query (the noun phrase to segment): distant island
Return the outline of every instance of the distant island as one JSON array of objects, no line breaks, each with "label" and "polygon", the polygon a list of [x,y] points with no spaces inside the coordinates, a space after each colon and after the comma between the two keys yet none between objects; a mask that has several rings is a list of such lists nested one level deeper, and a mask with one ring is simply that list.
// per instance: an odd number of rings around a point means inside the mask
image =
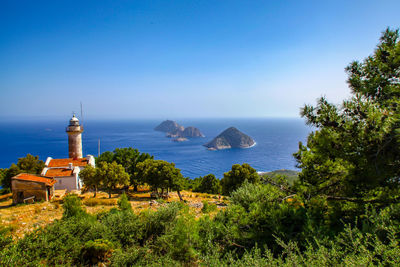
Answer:
[{"label": "distant island", "polygon": [[203,145],[206,147],[210,150],[217,150],[235,148],[248,148],[254,146],[256,143],[251,137],[241,132],[236,128],[234,127],[230,127],[224,131],[216,137],[211,141]]},{"label": "distant island", "polygon": [[177,142],[188,141],[188,138],[191,138],[204,137],[204,136],[198,128],[191,126],[185,128],[184,126],[180,125],[176,122],[171,120],[166,120],[161,123],[161,124],[154,128],[154,130],[164,132],[166,133],[166,137],[174,138],[173,141]]}]

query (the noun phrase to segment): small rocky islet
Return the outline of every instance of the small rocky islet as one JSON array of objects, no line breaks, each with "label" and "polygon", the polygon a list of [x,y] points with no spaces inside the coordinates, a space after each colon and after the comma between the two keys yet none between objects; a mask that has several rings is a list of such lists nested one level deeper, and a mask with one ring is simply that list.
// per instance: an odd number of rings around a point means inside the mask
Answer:
[{"label": "small rocky islet", "polygon": [[153,130],[164,132],[166,133],[166,137],[173,138],[172,141],[177,142],[189,141],[188,140],[188,138],[193,138],[204,137],[204,136],[198,128],[191,126],[185,128],[184,126],[180,125],[176,122],[171,120],[168,120],[164,121]]},{"label": "small rocky islet", "polygon": [[236,128],[235,127],[231,127],[225,130],[211,141],[203,145],[209,150],[218,150],[234,148],[249,148],[255,145],[256,143],[251,137],[243,133]]}]

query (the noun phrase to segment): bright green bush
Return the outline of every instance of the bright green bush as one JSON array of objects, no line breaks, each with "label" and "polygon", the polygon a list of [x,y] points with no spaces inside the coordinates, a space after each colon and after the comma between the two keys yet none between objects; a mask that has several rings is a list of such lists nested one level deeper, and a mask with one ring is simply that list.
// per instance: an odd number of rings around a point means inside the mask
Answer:
[{"label": "bright green bush", "polygon": [[117,203],[120,209],[124,211],[132,211],[132,207],[130,203],[126,194],[124,193],[123,193],[118,200],[118,203]]},{"label": "bright green bush", "polygon": [[81,200],[75,195],[69,195],[64,198],[63,209],[64,207],[63,218],[67,218],[77,216],[82,216],[86,214],[86,213],[83,209],[81,204]]},{"label": "bright green bush", "polygon": [[207,201],[203,201],[203,206],[201,210],[203,213],[207,213],[212,212],[216,210],[217,210],[217,208],[216,204],[212,203],[211,204]]}]

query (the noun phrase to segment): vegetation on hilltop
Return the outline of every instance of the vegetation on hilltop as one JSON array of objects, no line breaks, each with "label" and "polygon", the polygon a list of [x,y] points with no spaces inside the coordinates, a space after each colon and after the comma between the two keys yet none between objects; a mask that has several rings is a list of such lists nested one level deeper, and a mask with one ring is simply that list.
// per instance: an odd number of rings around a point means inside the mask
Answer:
[{"label": "vegetation on hilltop", "polygon": [[[6,189],[11,190],[11,178],[21,173],[28,173],[35,174],[39,175],[43,169],[45,165],[45,164],[41,159],[40,161],[38,156],[34,156],[30,154],[27,154],[27,156],[22,158],[19,158],[17,164],[12,163],[9,169],[0,169],[0,181],[3,188]],[[6,192],[6,190],[2,191]]]}]

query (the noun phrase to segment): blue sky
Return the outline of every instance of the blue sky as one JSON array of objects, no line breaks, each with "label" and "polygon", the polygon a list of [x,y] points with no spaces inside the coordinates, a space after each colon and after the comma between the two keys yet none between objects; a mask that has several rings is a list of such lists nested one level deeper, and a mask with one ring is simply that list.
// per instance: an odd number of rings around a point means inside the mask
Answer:
[{"label": "blue sky", "polygon": [[1,0],[0,13],[0,117],[24,118],[39,117],[64,117],[79,109],[79,102],[83,102],[86,118],[156,118],[233,117],[297,117],[302,105],[315,103],[315,99],[324,95],[336,103],[349,96],[344,67],[353,60],[360,60],[372,53],[382,31],[387,27],[398,28],[400,24],[400,1],[216,1],[7,1]]}]

